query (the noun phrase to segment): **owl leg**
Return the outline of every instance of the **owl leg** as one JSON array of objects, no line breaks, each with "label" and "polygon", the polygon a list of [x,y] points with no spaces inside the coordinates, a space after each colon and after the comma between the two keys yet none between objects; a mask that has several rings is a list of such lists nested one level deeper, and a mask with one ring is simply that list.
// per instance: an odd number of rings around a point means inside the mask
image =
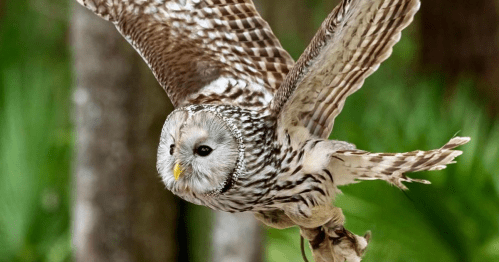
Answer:
[{"label": "owl leg", "polygon": [[276,210],[266,211],[262,211],[256,212],[254,213],[255,217],[266,225],[275,228],[279,229],[283,229],[291,227],[296,225],[285,213],[284,211],[279,209],[274,209]]},{"label": "owl leg", "polygon": [[312,250],[312,254],[315,262],[325,262],[342,261],[340,260],[336,260],[334,256],[330,240],[328,242],[325,232],[322,227],[308,228],[300,227],[300,232],[301,236],[309,242],[310,249]]},{"label": "owl leg", "polygon": [[309,207],[308,205],[303,202],[296,202],[298,203],[289,204],[284,207],[284,211],[291,221],[292,221],[297,225],[307,228],[314,228],[319,227],[331,221],[335,221],[337,223],[342,225],[344,221],[344,217],[342,212],[340,208],[335,207],[329,204],[325,205]]}]

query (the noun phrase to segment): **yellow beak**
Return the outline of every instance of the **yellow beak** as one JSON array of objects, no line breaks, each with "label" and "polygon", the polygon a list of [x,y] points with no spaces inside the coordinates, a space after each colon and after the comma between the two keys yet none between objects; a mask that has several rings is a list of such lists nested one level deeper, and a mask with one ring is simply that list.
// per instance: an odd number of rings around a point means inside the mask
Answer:
[{"label": "yellow beak", "polygon": [[181,166],[177,163],[176,163],[174,167],[174,176],[175,180],[178,180],[182,172]]}]

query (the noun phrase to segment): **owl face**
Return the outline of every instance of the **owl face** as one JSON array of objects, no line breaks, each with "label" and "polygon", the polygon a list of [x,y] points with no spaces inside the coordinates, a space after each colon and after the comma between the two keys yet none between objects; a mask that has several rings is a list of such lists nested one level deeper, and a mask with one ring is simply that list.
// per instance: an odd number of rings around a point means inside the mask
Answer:
[{"label": "owl face", "polygon": [[194,194],[199,195],[208,194],[221,191],[232,178],[239,157],[238,143],[226,122],[219,116],[213,112],[207,111],[192,112],[187,110],[176,110],[167,118],[162,131],[158,153],[157,167],[163,181],[168,189],[179,196],[185,196]]}]

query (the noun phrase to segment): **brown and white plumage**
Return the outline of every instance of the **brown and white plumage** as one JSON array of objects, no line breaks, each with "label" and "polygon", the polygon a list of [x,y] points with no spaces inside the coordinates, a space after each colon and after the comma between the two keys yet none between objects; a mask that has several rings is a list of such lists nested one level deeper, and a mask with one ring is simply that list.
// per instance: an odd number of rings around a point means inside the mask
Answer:
[{"label": "brown and white plumage", "polygon": [[342,109],[347,97],[359,89],[364,81],[390,55],[393,46],[400,38],[402,29],[409,25],[419,7],[419,0],[343,0],[325,20],[314,38],[296,64],[280,44],[265,21],[258,14],[251,0],[76,0],[100,16],[114,23],[117,28],[144,58],[176,107],[165,122],[160,140],[157,168],[167,188],[187,201],[230,212],[253,211],[258,219],[271,226],[282,228],[298,225],[304,238],[310,242],[316,261],[360,261],[369,239],[369,234],[362,237],[354,235],[343,228],[344,218],[340,208],[332,206],[331,201],[339,191],[336,187],[362,180],[381,179],[406,190],[402,182],[429,182],[407,177],[405,173],[426,170],[438,170],[453,162],[461,152],[453,149],[468,142],[469,138],[454,137],[440,149],[402,153],[372,153],[356,149],[354,145],[345,142],[327,140],[336,117]]},{"label": "brown and white plumage", "polygon": [[[294,63],[289,54],[284,50],[268,25],[259,15],[251,0],[214,0],[210,1],[190,0],[159,0],[155,1],[129,0],[77,0],[82,4],[105,19],[114,23],[117,28],[144,58],[176,107],[192,104],[231,104],[254,109],[265,107]],[[222,83],[226,86],[216,85]]]},{"label": "brown and white plumage", "polygon": [[[452,149],[469,142],[469,138],[455,137],[442,147],[438,149],[426,151],[415,151],[404,153],[372,153],[360,150],[350,149],[352,150],[338,150],[333,153],[334,160],[330,162],[337,174],[335,181],[336,185],[352,184],[357,180],[373,180],[377,179],[384,180],[402,189],[408,189],[402,182],[417,182],[427,184],[431,183],[426,180],[416,179],[408,177],[403,173],[445,169],[447,164],[455,163],[454,158],[462,154],[462,151]],[[351,174],[348,176],[343,176],[340,174]]]},{"label": "brown and white plumage", "polygon": [[347,97],[359,89],[367,77],[377,70],[381,62],[388,58],[392,51],[393,45],[399,41],[402,29],[409,25],[420,4],[418,0],[393,1],[365,1],[352,0],[341,2],[325,20],[310,44],[287,76],[283,84],[278,91],[272,103],[272,109],[280,113],[281,120],[290,130],[293,126],[304,127],[313,135],[323,138],[327,138],[331,132],[335,118],[341,111]]}]

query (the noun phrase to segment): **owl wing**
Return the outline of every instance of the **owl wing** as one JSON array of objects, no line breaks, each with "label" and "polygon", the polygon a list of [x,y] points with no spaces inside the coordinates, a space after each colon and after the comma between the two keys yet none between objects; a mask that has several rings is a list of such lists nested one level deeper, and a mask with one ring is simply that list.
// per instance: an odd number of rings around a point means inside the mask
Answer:
[{"label": "owl wing", "polygon": [[272,112],[279,117],[280,125],[289,130],[305,127],[311,134],[323,138],[327,138],[331,132],[335,117],[341,112],[346,98],[361,87],[365,79],[377,69],[382,61],[388,58],[392,51],[392,46],[399,41],[402,29],[409,25],[418,9],[420,4],[418,0],[343,0],[332,12],[323,23],[310,44],[286,77],[271,103]]},{"label": "owl wing", "polygon": [[401,182],[417,182],[429,184],[429,181],[407,177],[404,173],[431,170],[440,170],[446,168],[446,165],[454,163],[454,158],[462,154],[462,151],[452,149],[470,142],[470,137],[454,137],[446,144],[442,148],[426,151],[415,151],[403,153],[372,153],[354,149],[337,151],[331,155],[330,169],[333,170],[334,183],[339,186],[353,183],[357,180],[384,180],[402,189],[408,189]]},{"label": "owl wing", "polygon": [[76,0],[101,17],[114,23],[119,31],[141,55],[147,63],[175,106],[204,103],[218,103],[233,104],[248,108],[258,108],[267,106],[285,76],[295,62],[282,47],[267,23],[260,16],[251,0],[131,0],[127,1],[113,0]]}]

